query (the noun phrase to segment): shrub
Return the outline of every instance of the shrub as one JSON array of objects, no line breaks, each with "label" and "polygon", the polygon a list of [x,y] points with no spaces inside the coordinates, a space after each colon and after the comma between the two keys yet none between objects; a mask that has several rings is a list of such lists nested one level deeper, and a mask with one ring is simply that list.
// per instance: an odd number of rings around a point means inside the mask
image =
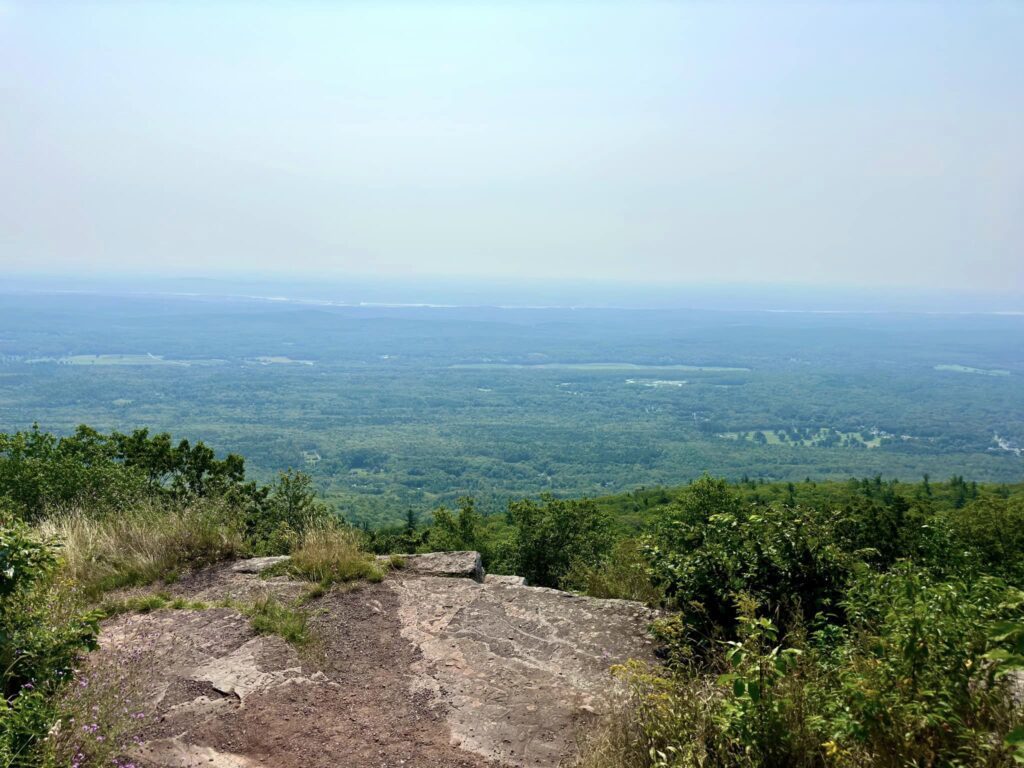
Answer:
[{"label": "shrub", "polygon": [[104,435],[83,424],[70,436],[60,437],[40,431],[35,425],[31,430],[9,434],[0,433],[0,495],[7,497],[23,519],[33,522],[42,519],[56,509],[83,508],[94,514],[127,510],[140,500],[155,497],[167,497],[179,500],[223,496],[229,492],[244,493],[256,491],[253,485],[244,485],[244,461],[235,454],[219,460],[208,446],[183,440],[175,445],[167,433],[150,436],[147,430],[138,430],[129,435],[114,433]]},{"label": "shrub", "polygon": [[35,536],[24,524],[0,519],[0,683],[3,687],[0,702],[0,754],[10,766],[32,765],[41,741],[57,717],[53,696],[70,677],[73,664],[81,653],[95,647],[98,630],[98,614],[81,611],[54,580],[58,562],[53,542]]},{"label": "shrub", "polygon": [[510,502],[508,509],[508,519],[514,527],[511,549],[513,572],[523,576],[533,585],[552,587],[559,587],[563,585],[575,563],[592,564],[600,562],[611,549],[612,537],[608,515],[591,500],[563,500],[544,495],[539,503],[532,500]]},{"label": "shrub", "polygon": [[973,581],[951,580],[939,581],[905,562],[887,573],[860,572],[844,601],[851,624],[846,639],[827,664],[833,673],[828,679],[838,688],[825,692],[842,702],[830,724],[838,748],[848,743],[859,744],[878,766],[931,764],[937,756],[956,757],[971,765],[997,765],[1007,761],[1007,750],[993,734],[1006,734],[1021,713],[1014,714],[1009,680],[996,678],[997,667],[987,660],[994,623],[1019,615],[1024,604],[1024,594],[989,576]]},{"label": "shrub", "polygon": [[653,605],[659,604],[664,598],[664,591],[653,583],[649,563],[639,543],[633,539],[624,539],[615,544],[605,559],[596,564],[587,564],[577,560],[566,575],[563,584],[578,589],[588,595],[600,598],[633,600]]},{"label": "shrub", "polygon": [[40,691],[27,690],[10,699],[0,698],[0,764],[7,768],[35,768],[41,761],[41,746],[57,716],[57,710],[51,698]]},{"label": "shrub", "polygon": [[299,544],[306,529],[329,524],[330,512],[326,505],[318,501],[310,477],[302,472],[289,471],[280,474],[274,484],[260,489],[247,489],[237,500],[243,511],[246,541],[254,554],[261,555],[285,554]]},{"label": "shrub", "polygon": [[849,503],[834,514],[825,504],[812,508],[744,503],[725,482],[703,477],[666,510],[645,547],[654,574],[666,584],[669,603],[680,612],[655,623],[654,631],[664,647],[666,664],[659,669],[630,665],[619,671],[629,690],[628,707],[588,754],[589,766],[812,768],[980,766],[1005,767],[1024,758],[1024,714],[1015,700],[1009,672],[1024,668],[1024,594],[998,577],[1019,580],[1018,508],[1008,499],[981,497],[941,514],[925,503],[910,505],[882,483],[865,503]]},{"label": "shrub", "polygon": [[6,434],[0,433],[0,495],[5,496],[20,518],[30,522],[42,519],[49,509],[84,504],[94,508],[112,509],[128,505],[144,494],[145,480],[141,473],[115,462],[107,445],[90,429],[83,427],[73,436],[60,438],[34,427],[29,431]]},{"label": "shrub", "polygon": [[655,535],[649,538],[646,549],[655,577],[664,584],[671,605],[683,612],[692,628],[691,639],[734,635],[738,619],[735,597],[740,592],[749,594],[772,618],[787,621],[792,617],[806,620],[823,611],[835,610],[848,576],[852,559],[837,546],[830,513],[810,509],[744,504],[724,481],[705,477],[695,482],[677,504],[669,508],[659,521]]},{"label": "shrub", "polygon": [[591,768],[615,765],[666,768],[786,768],[811,767],[1011,766],[1024,720],[1008,677],[999,672],[1024,664],[1024,625],[1007,617],[1020,617],[1024,594],[990,577],[973,582],[936,580],[924,570],[901,562],[888,573],[859,570],[844,601],[849,624],[843,625],[819,615],[806,634],[798,624],[784,639],[771,619],[757,614],[757,603],[745,596],[737,601],[737,639],[713,643],[710,652],[697,658],[678,655],[672,665],[654,669],[634,662],[617,670],[629,689],[628,706],[587,754],[583,764]]},{"label": "shrub", "polygon": [[1018,584],[1024,584],[1024,498],[1005,499],[995,496],[987,496],[975,500],[958,509],[951,510],[946,517],[955,538],[960,547],[974,554],[983,572],[1004,577]]},{"label": "shrub", "polygon": [[613,673],[626,690],[601,727],[584,743],[578,763],[581,768],[673,768],[728,765],[729,747],[716,720],[721,704],[722,692],[709,678],[692,669],[669,674],[665,669],[634,660],[613,668]]}]

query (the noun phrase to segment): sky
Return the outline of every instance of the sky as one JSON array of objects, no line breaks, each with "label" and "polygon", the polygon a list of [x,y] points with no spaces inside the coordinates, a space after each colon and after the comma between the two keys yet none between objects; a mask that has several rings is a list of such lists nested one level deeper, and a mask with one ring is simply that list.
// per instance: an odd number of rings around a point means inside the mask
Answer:
[{"label": "sky", "polygon": [[253,274],[607,281],[629,283],[771,283],[991,291],[1024,290],[1024,2],[726,2],[466,1],[237,2],[0,0],[0,269],[9,274]]}]

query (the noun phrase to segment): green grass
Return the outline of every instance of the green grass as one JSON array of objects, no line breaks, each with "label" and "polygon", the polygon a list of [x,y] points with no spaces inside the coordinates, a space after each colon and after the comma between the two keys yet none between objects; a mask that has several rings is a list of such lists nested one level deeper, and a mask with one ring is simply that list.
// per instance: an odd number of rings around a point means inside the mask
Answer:
[{"label": "green grass", "polygon": [[248,617],[253,630],[259,634],[275,634],[296,645],[303,645],[308,641],[307,614],[301,609],[301,605],[326,593],[328,588],[323,585],[316,585],[293,605],[284,604],[268,592],[251,602],[224,600],[214,604],[190,600],[183,597],[173,597],[165,592],[160,592],[108,600],[101,603],[98,610],[105,619],[128,613],[148,614],[160,610],[204,610],[214,607],[230,608]]},{"label": "green grass", "polygon": [[392,555],[382,562],[362,549],[359,534],[353,530],[332,524],[307,530],[289,559],[264,570],[260,575],[263,580],[284,576],[300,579],[313,583],[299,599],[298,604],[303,605],[322,597],[335,588],[349,591],[360,588],[365,583],[375,583],[381,581],[388,570],[396,570],[405,567],[405,559],[398,555]]},{"label": "green grass", "polygon": [[60,358],[57,362],[64,365],[83,366],[175,366],[188,367],[192,365],[203,365],[222,364],[227,361],[214,359],[199,359],[191,360],[166,359],[161,356],[133,354],[100,354],[96,355],[73,355]]},{"label": "green grass", "polygon": [[304,605],[314,600],[320,599],[330,591],[332,585],[323,583],[318,583],[309,588],[301,597],[299,601],[300,604]]},{"label": "green grass", "polygon": [[243,603],[231,602],[227,604],[249,618],[253,630],[262,635],[278,635],[293,645],[300,646],[309,642],[308,623],[308,615],[299,606],[291,606],[281,602],[268,592],[251,603]]},{"label": "green grass", "polygon": [[192,601],[182,597],[172,597],[163,591],[144,595],[108,600],[101,603],[99,609],[104,618],[109,618],[126,613],[137,613],[144,614],[163,609],[186,610],[203,610],[209,608],[209,604],[198,601]]}]

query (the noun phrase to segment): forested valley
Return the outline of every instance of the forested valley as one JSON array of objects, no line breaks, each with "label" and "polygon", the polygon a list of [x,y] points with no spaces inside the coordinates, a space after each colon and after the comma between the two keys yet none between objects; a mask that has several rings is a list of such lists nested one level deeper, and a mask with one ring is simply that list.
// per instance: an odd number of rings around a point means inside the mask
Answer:
[{"label": "forested valley", "polygon": [[266,482],[290,468],[306,472],[322,497],[354,523],[375,527],[400,521],[410,507],[420,515],[470,494],[485,513],[502,512],[509,500],[548,491],[557,496],[592,496],[687,483],[706,472],[733,480],[798,481],[882,476],[885,480],[960,475],[977,482],[1019,482],[1024,454],[1024,318],[1014,315],[448,307],[381,307],[232,297],[23,292],[5,296],[0,313],[0,429],[70,433],[80,424],[128,433],[140,427],[186,435],[223,452],[245,455],[251,476]]}]

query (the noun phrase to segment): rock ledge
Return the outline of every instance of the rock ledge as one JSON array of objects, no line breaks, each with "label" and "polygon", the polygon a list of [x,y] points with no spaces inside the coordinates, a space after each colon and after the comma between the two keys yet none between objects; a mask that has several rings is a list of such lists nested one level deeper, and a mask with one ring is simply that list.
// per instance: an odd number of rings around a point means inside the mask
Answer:
[{"label": "rock ledge", "polygon": [[[523,584],[518,576],[485,577],[478,552],[411,554],[381,582],[329,590],[310,605],[309,628],[317,643],[298,650],[276,635],[258,635],[245,615],[230,607],[154,611],[143,615],[126,614],[104,621],[100,650],[89,662],[135,666],[141,699],[137,704],[148,713],[137,737],[136,764],[146,768],[330,768],[345,765],[378,768],[556,768],[573,763],[581,739],[612,712],[617,685],[608,668],[631,658],[655,661],[648,626],[657,613],[636,602],[591,598]],[[283,558],[258,558],[214,566],[188,575],[168,589],[174,594],[194,600],[252,600],[268,592],[287,602],[302,597],[309,585],[283,575],[268,579],[260,574]]]},{"label": "rock ledge", "polygon": [[401,558],[404,562],[400,572],[417,575],[462,578],[469,578],[483,583],[485,575],[480,554],[474,551],[457,551],[455,552],[440,552],[420,554],[405,554],[381,557],[377,559],[385,562],[393,558]]}]

